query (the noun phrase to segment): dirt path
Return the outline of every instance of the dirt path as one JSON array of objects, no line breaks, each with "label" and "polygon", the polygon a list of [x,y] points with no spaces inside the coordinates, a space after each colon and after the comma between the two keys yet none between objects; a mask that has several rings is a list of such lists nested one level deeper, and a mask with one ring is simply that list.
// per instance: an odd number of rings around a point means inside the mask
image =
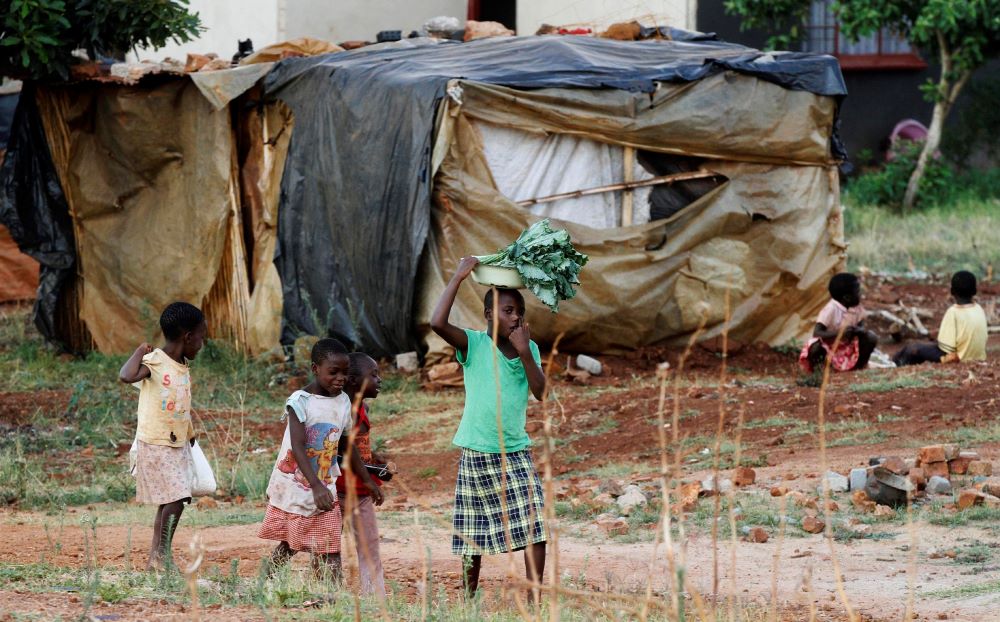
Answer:
[{"label": "dirt path", "polygon": [[[927,593],[998,580],[996,569],[976,576],[963,576],[964,568],[948,559],[929,559],[927,552],[937,547],[953,546],[957,540],[983,541],[983,531],[975,528],[948,529],[918,524],[915,531],[919,539],[914,559],[910,558],[911,537],[904,528],[891,540],[861,540],[834,546],[851,606],[871,620],[900,620],[906,608],[906,594],[915,593],[914,609],[922,619],[983,620],[983,611],[996,606],[997,595],[955,599],[934,598]],[[718,546],[719,594],[731,594],[731,581],[735,581],[735,593],[742,601],[767,605],[771,599],[772,576],[776,576],[780,607],[803,612],[811,603],[817,607],[821,620],[844,620],[844,608],[837,594],[829,545],[820,535],[803,538],[773,538],[765,544],[736,543],[736,572],[732,572],[732,544],[726,541]],[[639,593],[651,578],[654,591],[665,590],[667,573],[664,547],[648,543],[623,544],[603,541],[587,526],[579,533],[563,535],[559,540],[559,574],[567,581],[592,590]],[[414,596],[420,591],[420,578],[428,549],[430,567],[435,583],[457,592],[459,581],[457,560],[450,555],[448,531],[440,522],[415,527],[409,514],[384,515],[382,522],[383,548],[387,577],[398,584],[405,594]],[[85,529],[75,525],[58,530],[51,517],[7,512],[0,514],[0,561],[8,564],[47,561],[57,566],[80,567],[85,563]],[[208,551],[206,573],[215,564],[225,571],[233,558],[238,560],[241,575],[255,575],[260,560],[271,547],[255,537],[255,525],[199,528]],[[117,568],[141,566],[145,560],[144,546],[150,535],[149,527],[106,526],[97,528],[96,541],[90,542],[99,564]],[[36,614],[48,619],[82,610],[80,595],[65,593],[29,594],[0,590],[0,611]],[[683,548],[691,587],[703,594],[713,593],[713,549],[709,533],[689,532]],[[131,605],[103,605],[94,612],[120,616],[120,620],[183,619],[185,612],[182,606],[154,607],[140,601]],[[505,557],[489,558],[482,571],[485,588],[495,590],[504,583],[509,566]],[[227,610],[213,612],[213,620],[257,619],[252,611]],[[174,544],[182,563],[193,530],[181,529]],[[523,568],[519,555],[514,561],[518,574]],[[295,562],[305,572],[305,558]],[[49,520],[48,536],[43,525]]]}]

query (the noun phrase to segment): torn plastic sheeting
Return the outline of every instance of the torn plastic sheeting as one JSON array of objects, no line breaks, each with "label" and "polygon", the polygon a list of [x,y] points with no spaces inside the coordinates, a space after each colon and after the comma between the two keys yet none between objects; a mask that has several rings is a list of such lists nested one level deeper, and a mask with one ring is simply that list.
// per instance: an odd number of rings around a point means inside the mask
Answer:
[{"label": "torn plastic sheeting", "polygon": [[73,279],[76,256],[73,229],[66,200],[52,160],[36,98],[36,88],[30,84],[24,84],[11,129],[11,135],[0,173],[0,223],[6,226],[22,251],[40,263],[39,285],[33,311],[33,319],[41,334],[51,342],[67,346],[58,333],[59,296],[65,285]]},{"label": "torn plastic sheeting", "polygon": [[[575,247],[590,257],[577,297],[553,315],[529,296],[527,302],[533,338],[550,343],[562,333],[561,348],[571,351],[602,352],[630,349],[666,340],[685,342],[705,319],[705,338],[719,334],[726,319],[726,290],[730,290],[730,333],[735,339],[781,344],[810,330],[813,316],[827,299],[826,285],[830,274],[844,267],[843,236],[833,167],[751,164],[716,160],[711,166],[728,180],[665,220],[624,228],[596,229],[572,223],[559,223],[571,233]],[[455,138],[439,172],[429,249],[422,262],[418,321],[425,329],[435,302],[460,257],[501,245],[537,218],[502,195],[493,181],[471,120],[462,113],[454,126]],[[462,286],[453,311],[454,322],[471,327],[482,326],[482,288]],[[444,345],[429,334],[429,360],[438,360],[445,354]],[[772,220],[753,220],[752,211],[767,212]]]},{"label": "torn plastic sheeting", "polygon": [[216,110],[220,110],[227,106],[229,102],[238,97],[251,88],[264,76],[270,71],[274,63],[260,63],[223,70],[191,73],[187,74],[200,91]]},{"label": "torn plastic sheeting", "polygon": [[693,82],[729,70],[821,95],[840,97],[847,93],[836,60],[826,56],[792,55],[769,56],[742,46],[712,41],[691,42],[667,41],[622,42],[585,37],[513,37],[401,49],[362,50],[280,62],[265,79],[267,96],[284,100],[293,110],[296,125],[283,178],[278,247],[275,260],[283,280],[285,342],[301,332],[330,332],[380,356],[414,349],[412,298],[418,261],[424,249],[429,225],[431,147],[437,106],[452,78],[531,89],[550,87],[610,88],[652,93],[658,82]]}]

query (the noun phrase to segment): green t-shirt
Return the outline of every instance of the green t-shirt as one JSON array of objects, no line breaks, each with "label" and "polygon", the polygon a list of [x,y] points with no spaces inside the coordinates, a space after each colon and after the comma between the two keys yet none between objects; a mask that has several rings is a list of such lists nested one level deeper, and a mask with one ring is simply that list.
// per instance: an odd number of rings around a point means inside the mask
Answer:
[{"label": "green t-shirt", "polygon": [[[485,453],[501,453],[497,427],[497,395],[494,371],[494,350],[500,381],[500,400],[505,451],[512,452],[523,450],[531,444],[525,428],[529,387],[524,366],[519,357],[509,359],[501,352],[495,349],[491,338],[486,332],[465,329],[468,341],[468,348],[465,356],[458,352],[457,360],[462,365],[466,398],[463,414],[453,442],[457,446]],[[540,364],[540,354],[536,344],[530,340],[530,350],[535,363]]]}]

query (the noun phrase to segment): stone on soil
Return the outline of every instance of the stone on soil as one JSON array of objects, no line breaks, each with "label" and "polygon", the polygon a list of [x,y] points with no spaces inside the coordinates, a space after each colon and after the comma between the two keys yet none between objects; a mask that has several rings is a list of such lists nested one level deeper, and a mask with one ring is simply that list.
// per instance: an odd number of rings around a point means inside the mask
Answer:
[{"label": "stone on soil", "polygon": [[621,517],[602,515],[596,519],[594,524],[605,534],[610,536],[627,534],[629,530],[629,526],[627,520]]},{"label": "stone on soil", "polygon": [[881,467],[897,475],[905,475],[910,471],[903,459],[898,457],[888,457],[881,465]]},{"label": "stone on soil", "polygon": [[624,493],[616,501],[623,515],[630,515],[635,508],[647,505],[647,500],[638,485],[630,485],[625,487]]},{"label": "stone on soil", "polygon": [[950,480],[946,478],[938,476],[932,476],[927,481],[925,489],[928,494],[949,494],[952,492],[952,488]]},{"label": "stone on soil", "polygon": [[823,521],[816,517],[810,516],[805,516],[802,521],[802,528],[805,532],[816,534],[820,533],[824,530],[826,525]]},{"label": "stone on soil", "polygon": [[834,471],[828,471],[825,476],[828,483],[830,492],[846,492],[849,488],[849,482],[848,478]]},{"label": "stone on soil", "polygon": [[849,490],[864,490],[867,481],[868,473],[868,469],[864,468],[855,468],[850,471],[849,478]]},{"label": "stone on soil", "polygon": [[961,491],[958,498],[957,504],[958,510],[964,510],[984,502],[986,495],[974,489],[967,489]]},{"label": "stone on soil", "polygon": [[759,526],[750,528],[746,534],[745,537],[748,542],[757,543],[767,543],[769,536],[766,530]]},{"label": "stone on soil", "polygon": [[738,467],[733,474],[733,482],[736,486],[741,487],[754,484],[756,479],[756,473],[753,468],[745,467]]}]

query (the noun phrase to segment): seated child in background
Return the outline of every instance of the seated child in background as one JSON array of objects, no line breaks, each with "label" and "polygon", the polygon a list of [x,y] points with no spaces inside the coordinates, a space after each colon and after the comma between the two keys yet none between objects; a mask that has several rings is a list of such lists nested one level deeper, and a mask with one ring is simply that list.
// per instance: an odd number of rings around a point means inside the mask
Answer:
[{"label": "seated child in background", "polygon": [[166,343],[160,348],[153,348],[145,343],[141,344],[121,368],[119,376],[122,383],[140,383],[134,471],[137,502],[158,505],[154,523],[153,535],[147,570],[162,570],[171,559],[171,542],[185,505],[191,501],[190,446],[195,442],[191,414],[191,383],[188,362],[196,357],[204,343],[207,327],[204,315],[197,307],[185,302],[176,302],[167,306],[160,316],[160,327]]},{"label": "seated child in background", "polygon": [[[311,352],[313,381],[301,390],[294,392],[286,402],[285,412],[288,422],[267,489],[268,503],[264,519],[257,534],[260,538],[280,541],[265,563],[268,576],[299,551],[310,552],[316,576],[339,579],[341,572],[340,552],[342,521],[334,484],[341,472],[336,459],[345,452],[348,436],[343,432],[353,425],[351,400],[343,390],[350,369],[347,349],[338,340],[326,338],[318,340]],[[375,499],[376,504],[381,503],[381,492],[368,476],[356,448],[350,454],[352,469],[359,474]]]},{"label": "seated child in background", "polygon": [[808,373],[822,369],[829,356],[832,369],[836,371],[846,371],[864,369],[879,340],[876,334],[863,328],[865,309],[860,305],[861,297],[860,282],[855,274],[847,273],[838,273],[831,278],[828,289],[832,299],[819,313],[812,337],[804,347],[799,358],[800,366]]},{"label": "seated child in background", "polygon": [[951,281],[951,294],[956,302],[946,312],[941,322],[937,343],[909,343],[892,358],[898,367],[929,362],[948,362],[985,360],[988,329],[985,310],[972,300],[977,292],[977,282],[975,276],[967,271],[961,271],[954,274]]},{"label": "seated child in background", "polygon": [[[385,597],[384,577],[379,548],[379,536],[374,507],[381,502],[373,499],[365,482],[353,471],[349,476],[345,473],[338,478],[336,484],[342,516],[346,518],[348,511],[352,517],[351,528],[355,541],[358,557],[361,593]],[[385,464],[383,457],[372,452],[370,433],[371,427],[364,399],[374,399],[378,397],[381,381],[377,362],[365,353],[356,352],[349,354],[349,368],[345,392],[352,400],[359,399],[356,421],[354,442],[363,461],[369,464]],[[372,480],[377,486],[381,486],[381,480],[372,475]],[[355,492],[353,503],[349,492],[352,488]]]}]

